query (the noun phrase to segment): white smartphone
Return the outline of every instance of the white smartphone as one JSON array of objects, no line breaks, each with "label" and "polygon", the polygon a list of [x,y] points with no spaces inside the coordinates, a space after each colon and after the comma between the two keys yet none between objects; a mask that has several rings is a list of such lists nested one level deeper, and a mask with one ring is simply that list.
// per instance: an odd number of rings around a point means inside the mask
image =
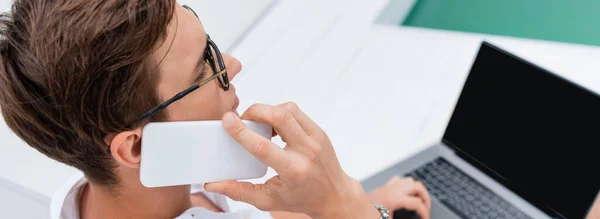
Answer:
[{"label": "white smartphone", "polygon": [[[234,139],[228,134],[220,121],[165,122],[149,123],[143,129],[141,147],[140,181],[145,187],[159,187],[192,184],[197,184],[227,180],[236,180],[253,179],[263,177],[267,171],[267,166],[249,153]],[[271,140],[272,127],[268,125],[251,121],[243,121],[249,129]]]}]

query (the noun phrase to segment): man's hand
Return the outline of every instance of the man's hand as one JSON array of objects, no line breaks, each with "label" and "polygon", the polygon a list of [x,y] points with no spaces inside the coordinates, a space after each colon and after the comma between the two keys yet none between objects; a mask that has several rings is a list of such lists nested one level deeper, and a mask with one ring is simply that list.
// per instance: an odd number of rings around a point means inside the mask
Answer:
[{"label": "man's hand", "polygon": [[335,154],[333,147],[325,132],[306,115],[294,103],[288,103],[278,106],[273,106],[261,104],[252,105],[240,118],[270,124],[286,143],[284,150],[272,142],[247,128],[238,116],[233,113],[226,113],[223,118],[223,124],[228,133],[253,155],[264,163],[273,168],[279,175],[270,179],[264,184],[253,184],[246,182],[231,181],[205,184],[205,189],[210,192],[216,192],[227,196],[237,201],[242,201],[253,205],[262,210],[271,211],[283,211],[307,214],[313,218],[377,218],[381,215],[369,202],[368,198],[359,182],[347,175],[342,169]]},{"label": "man's hand", "polygon": [[431,202],[430,196],[423,184],[410,178],[393,177],[390,181],[387,182],[384,186],[373,191],[368,194],[370,201],[374,204],[380,204],[389,209],[390,213],[390,218],[393,218],[393,212],[396,210],[403,209],[415,211],[419,215],[421,219],[429,219],[430,214]]}]

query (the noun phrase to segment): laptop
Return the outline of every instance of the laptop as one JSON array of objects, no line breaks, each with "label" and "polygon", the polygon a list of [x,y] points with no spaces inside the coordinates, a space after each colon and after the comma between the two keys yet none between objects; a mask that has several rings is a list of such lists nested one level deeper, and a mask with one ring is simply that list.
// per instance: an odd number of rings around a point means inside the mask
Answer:
[{"label": "laptop", "polygon": [[397,164],[363,181],[362,185],[368,191],[381,186],[394,175],[410,176],[424,183],[432,197],[431,217],[447,219],[458,218],[513,218],[517,219],[542,218],[567,218],[582,219],[587,215],[600,190],[600,153],[593,152],[600,148],[600,96],[569,81],[524,60],[487,42],[482,42],[443,137],[440,142]]}]

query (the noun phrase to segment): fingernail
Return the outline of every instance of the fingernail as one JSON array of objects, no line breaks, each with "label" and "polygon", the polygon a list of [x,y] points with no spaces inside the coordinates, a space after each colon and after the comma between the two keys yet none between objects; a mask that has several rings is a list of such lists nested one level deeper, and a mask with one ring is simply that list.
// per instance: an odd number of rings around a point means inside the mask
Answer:
[{"label": "fingernail", "polygon": [[234,113],[230,112],[228,112],[224,115],[223,119],[223,123],[226,124],[233,124],[237,121],[236,120]]}]

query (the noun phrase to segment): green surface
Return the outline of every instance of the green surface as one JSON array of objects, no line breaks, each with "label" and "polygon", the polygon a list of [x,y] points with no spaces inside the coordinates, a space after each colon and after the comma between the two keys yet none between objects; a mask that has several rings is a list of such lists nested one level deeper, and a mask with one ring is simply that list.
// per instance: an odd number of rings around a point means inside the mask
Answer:
[{"label": "green surface", "polygon": [[440,29],[480,33],[556,41],[600,46],[600,0],[417,0],[416,4],[402,25]]}]

